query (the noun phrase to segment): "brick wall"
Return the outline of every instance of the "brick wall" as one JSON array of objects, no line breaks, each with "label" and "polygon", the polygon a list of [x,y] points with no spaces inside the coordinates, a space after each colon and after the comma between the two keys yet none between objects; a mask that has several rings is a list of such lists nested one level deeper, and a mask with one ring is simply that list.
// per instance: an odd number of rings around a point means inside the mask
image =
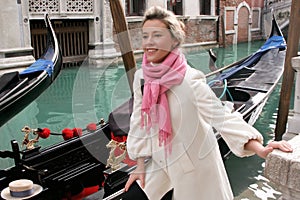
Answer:
[{"label": "brick wall", "polygon": [[186,38],[185,43],[190,44],[188,43],[193,43],[208,42],[217,41],[217,22],[213,20],[206,20],[192,19],[194,20],[189,20],[186,24]]},{"label": "brick wall", "polygon": [[[252,9],[255,8],[261,8],[261,10],[263,10],[264,2],[263,0],[254,0],[256,1],[250,0],[220,0],[220,15],[222,16],[226,15],[226,27],[224,27],[227,32],[225,40],[220,40],[220,45],[224,45],[224,41],[228,44],[232,44],[234,41],[235,36],[237,38],[237,42],[243,42],[248,40],[247,35],[248,37],[249,25],[251,29],[255,28],[255,31],[251,31],[251,36],[250,40],[254,40],[261,39],[262,37],[262,33],[260,25],[258,23],[261,17],[255,9],[252,16],[252,22],[254,24],[249,24],[251,20],[247,20],[249,19],[249,13],[248,9],[244,6],[240,9],[239,13],[235,13],[239,17],[237,30],[238,28],[238,35],[234,35],[236,34],[234,28],[234,20],[236,16],[235,16],[233,11],[231,10],[227,10],[225,15],[225,7],[234,7],[236,12],[238,6],[243,2],[246,2],[249,6],[251,11],[253,11]],[[223,29],[223,25],[220,23],[219,27],[220,31],[220,33],[224,32]],[[229,34],[228,31],[232,31]]]},{"label": "brick wall", "polygon": [[[186,26],[186,37],[185,44],[190,44],[206,42],[218,42],[219,45],[222,46],[224,42],[229,45],[233,43],[236,37],[238,42],[248,41],[248,36],[249,26],[252,20],[248,20],[249,18],[249,11],[245,6],[240,9],[239,18],[239,24],[238,28],[239,34],[235,36],[235,14],[234,10],[226,10],[226,25],[225,29],[227,33],[223,39],[223,24],[218,21],[211,19],[183,19]],[[256,8],[260,7],[262,11],[264,5],[263,0],[220,0],[220,16],[224,17],[225,11],[225,7],[235,8],[235,11],[241,2],[245,2],[249,5],[251,12],[254,7]],[[129,20],[129,24],[130,34],[132,42],[132,46],[134,50],[141,50],[141,19],[135,20]],[[256,30],[251,32],[251,36],[250,40],[256,40],[262,38],[261,28],[257,21],[261,18],[261,14],[254,10],[252,18],[253,25],[249,28],[256,28]],[[116,37],[114,37],[116,48],[118,51],[118,42]]]}]

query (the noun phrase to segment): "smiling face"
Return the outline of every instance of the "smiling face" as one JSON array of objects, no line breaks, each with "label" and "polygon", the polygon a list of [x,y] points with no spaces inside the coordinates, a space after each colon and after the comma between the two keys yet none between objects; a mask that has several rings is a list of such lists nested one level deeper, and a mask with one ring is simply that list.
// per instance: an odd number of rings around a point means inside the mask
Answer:
[{"label": "smiling face", "polygon": [[151,20],[147,20],[144,24],[142,30],[143,34],[142,43],[142,47],[146,56],[148,61],[154,63],[161,63],[166,57],[178,44],[177,40],[173,37],[172,36],[169,30],[165,24],[161,21],[157,19],[153,19]]}]

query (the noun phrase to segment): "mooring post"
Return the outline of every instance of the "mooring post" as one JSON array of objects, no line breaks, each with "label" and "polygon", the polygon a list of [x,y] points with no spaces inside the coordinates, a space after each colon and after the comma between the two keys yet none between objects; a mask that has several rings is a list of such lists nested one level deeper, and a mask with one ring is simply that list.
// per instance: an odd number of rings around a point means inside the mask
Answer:
[{"label": "mooring post", "polygon": [[300,22],[299,20],[300,16],[300,0],[293,0],[291,7],[291,13],[289,27],[288,31],[287,52],[286,54],[284,70],[282,84],[281,88],[279,105],[278,114],[275,131],[275,140],[279,141],[282,139],[282,135],[285,133],[289,111],[290,101],[292,89],[294,82],[294,70],[291,65],[291,59],[296,56],[297,56],[299,43],[300,29],[299,30]]}]

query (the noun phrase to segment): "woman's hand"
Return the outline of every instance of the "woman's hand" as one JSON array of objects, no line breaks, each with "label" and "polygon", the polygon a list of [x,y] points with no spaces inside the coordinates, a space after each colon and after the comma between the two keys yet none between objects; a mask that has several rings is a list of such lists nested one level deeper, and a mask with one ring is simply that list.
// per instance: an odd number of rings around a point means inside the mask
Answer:
[{"label": "woman's hand", "polygon": [[137,167],[130,175],[125,186],[125,192],[127,192],[134,181],[140,180],[140,185],[143,189],[145,185],[145,163],[144,165],[145,158],[138,158],[137,161]]},{"label": "woman's hand", "polygon": [[271,153],[274,149],[278,149],[284,152],[292,152],[293,150],[291,146],[288,142],[283,140],[281,141],[274,141],[270,142],[266,147],[262,146],[260,142],[256,140],[251,140],[245,145],[245,149],[253,151],[260,157],[265,159],[269,153]]},{"label": "woman's hand", "polygon": [[269,143],[266,147],[270,147],[274,149],[278,149],[284,152],[292,152],[293,150],[291,146],[287,141],[283,140],[279,141],[273,141]]}]

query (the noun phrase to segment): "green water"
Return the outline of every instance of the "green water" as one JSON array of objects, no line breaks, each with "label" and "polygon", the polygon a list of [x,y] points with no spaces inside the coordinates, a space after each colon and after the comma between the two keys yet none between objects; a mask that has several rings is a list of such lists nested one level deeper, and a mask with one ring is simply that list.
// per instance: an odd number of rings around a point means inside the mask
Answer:
[{"label": "green water", "polygon": [[[107,119],[109,112],[116,107],[129,98],[130,94],[127,80],[125,75],[123,66],[114,66],[97,68],[83,64],[82,66],[74,68],[68,68],[64,69],[58,78],[41,96],[3,126],[0,129],[1,150],[11,150],[10,141],[14,139],[20,142],[23,140],[23,135],[20,130],[25,125],[35,128],[39,127],[42,128],[47,127],[53,132],[61,132],[64,128],[85,127],[88,123],[97,122],[101,118]],[[263,165],[264,161],[256,156],[242,159],[232,156],[225,163],[234,192],[236,196],[251,184],[255,182],[257,176],[262,175]],[[266,142],[274,137],[273,132],[275,127],[280,86],[278,86],[271,96],[262,112],[260,117],[254,126],[264,135]],[[257,50],[263,44],[259,40],[258,42],[244,43],[224,48],[215,49],[218,58],[216,66],[221,67],[227,65]],[[187,59],[196,67],[206,73],[211,72],[208,68],[208,53],[204,50],[199,52],[187,54]],[[40,139],[39,145],[47,146],[64,140],[59,136],[51,136],[46,139]],[[1,159],[0,166],[3,169],[13,165],[13,160],[9,159]]]}]

